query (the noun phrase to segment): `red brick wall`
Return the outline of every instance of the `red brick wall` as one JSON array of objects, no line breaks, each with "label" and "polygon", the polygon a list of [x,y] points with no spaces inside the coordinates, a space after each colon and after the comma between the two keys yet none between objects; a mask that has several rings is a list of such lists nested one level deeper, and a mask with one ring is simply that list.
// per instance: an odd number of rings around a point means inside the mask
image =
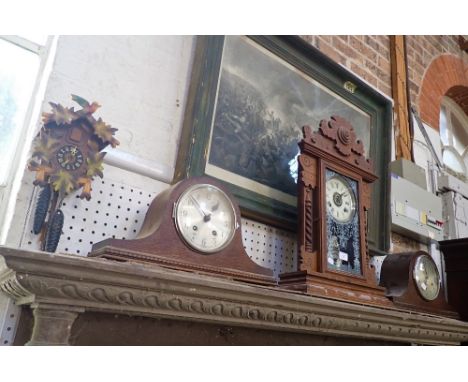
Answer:
[{"label": "red brick wall", "polygon": [[391,97],[391,79],[390,56],[390,47],[389,36],[375,35],[358,35],[330,36],[321,35],[317,36],[301,36],[307,41],[335,61],[343,65],[385,94]]},{"label": "red brick wall", "polygon": [[406,36],[409,86],[411,102],[418,107],[418,98],[420,94],[420,90],[424,74],[433,60],[440,55],[449,53],[461,59],[467,55],[460,50],[457,40],[459,36]]},{"label": "red brick wall", "polygon": [[[438,121],[440,98],[445,92],[435,95],[434,88],[445,88],[455,82],[464,83],[460,78],[467,77],[468,55],[460,50],[458,43],[458,36],[412,36],[406,36],[408,67],[408,82],[411,102],[421,114],[422,119],[434,128],[438,129]],[[307,41],[334,60],[343,65],[388,96],[392,97],[391,84],[390,47],[389,36],[375,35],[362,35],[332,36],[321,35],[319,36],[301,36]],[[465,64],[460,67],[458,63],[458,69],[445,67],[445,80],[435,77],[440,76],[440,72],[429,72],[430,78],[426,77],[426,82],[433,85],[423,87],[423,81],[430,65],[442,55],[450,55]],[[452,75],[454,71],[458,72],[455,80]],[[422,93],[426,93],[423,97]]]},{"label": "red brick wall", "polygon": [[443,95],[450,95],[449,91],[455,87],[461,88],[461,94],[465,94],[464,99],[468,91],[468,65],[464,65],[463,59],[451,54],[444,54],[436,57],[430,64],[424,75],[420,89],[418,99],[419,111],[422,120],[435,129],[439,130],[439,123],[440,107]]}]

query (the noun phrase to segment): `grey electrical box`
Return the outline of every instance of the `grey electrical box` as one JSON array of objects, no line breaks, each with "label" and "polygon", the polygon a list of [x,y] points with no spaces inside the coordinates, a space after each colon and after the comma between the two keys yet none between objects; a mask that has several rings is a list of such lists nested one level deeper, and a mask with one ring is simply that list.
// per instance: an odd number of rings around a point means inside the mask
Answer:
[{"label": "grey electrical box", "polygon": [[439,192],[453,191],[461,195],[466,198],[468,198],[468,184],[450,174],[443,174],[438,177],[438,186]]},{"label": "grey electrical box", "polygon": [[441,195],[446,223],[444,227],[444,234],[446,239],[456,239],[466,237],[468,237],[468,200],[458,193],[453,191],[448,191]]},{"label": "grey electrical box", "polygon": [[391,173],[395,174],[417,185],[425,190],[427,190],[426,174],[423,168],[408,160],[401,158],[390,163],[390,167]]},{"label": "grey electrical box", "polygon": [[442,199],[413,183],[395,174],[392,174],[391,189],[391,202],[392,230],[403,235],[411,237],[418,241],[427,243],[433,240],[443,240],[444,221],[442,213]]}]

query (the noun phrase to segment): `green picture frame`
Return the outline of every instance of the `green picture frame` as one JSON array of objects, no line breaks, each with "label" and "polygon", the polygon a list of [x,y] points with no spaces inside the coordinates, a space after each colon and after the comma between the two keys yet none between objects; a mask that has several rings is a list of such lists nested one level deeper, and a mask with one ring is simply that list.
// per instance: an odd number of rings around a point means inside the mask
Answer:
[{"label": "green picture frame", "polygon": [[[351,106],[369,116],[370,132],[369,153],[379,180],[373,185],[373,206],[369,214],[369,224],[368,241],[371,251],[381,254],[388,250],[390,234],[389,174],[388,165],[390,158],[391,143],[392,104],[390,100],[341,66],[331,60],[300,37],[294,36],[249,36],[248,41],[257,46],[273,60],[278,59],[313,81]],[[234,182],[231,178],[231,172],[213,172],[211,163],[207,166],[210,150],[217,103],[220,90],[220,76],[225,45],[225,36],[198,36],[196,44],[192,74],[175,172],[174,182],[187,177],[209,175],[223,182],[237,199],[243,216],[293,231],[297,228],[297,211],[295,206],[248,185]],[[232,173],[232,178],[239,176]],[[330,114],[322,117],[329,118]]]}]

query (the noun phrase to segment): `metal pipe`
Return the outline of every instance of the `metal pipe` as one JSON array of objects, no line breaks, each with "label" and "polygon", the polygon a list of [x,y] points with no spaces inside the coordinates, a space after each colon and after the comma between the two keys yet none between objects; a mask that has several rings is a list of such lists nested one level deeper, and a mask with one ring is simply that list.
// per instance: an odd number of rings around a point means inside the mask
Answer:
[{"label": "metal pipe", "polygon": [[174,168],[154,161],[145,159],[130,153],[117,149],[108,148],[102,150],[107,153],[104,158],[104,163],[135,173],[166,183],[172,183],[174,172]]}]

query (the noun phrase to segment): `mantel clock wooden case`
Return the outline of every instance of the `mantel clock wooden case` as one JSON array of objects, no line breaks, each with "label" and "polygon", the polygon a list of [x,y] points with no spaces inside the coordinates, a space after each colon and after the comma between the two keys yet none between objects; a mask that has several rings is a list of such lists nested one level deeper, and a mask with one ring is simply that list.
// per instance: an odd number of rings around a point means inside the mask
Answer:
[{"label": "mantel clock wooden case", "polygon": [[299,225],[299,238],[298,271],[280,275],[280,286],[289,289],[302,291],[312,295],[378,306],[391,306],[391,302],[384,295],[385,290],[377,285],[374,269],[370,268],[366,236],[367,230],[367,212],[371,205],[371,185],[377,178],[373,171],[370,161],[365,157],[362,142],[356,139],[354,128],[344,119],[334,115],[330,121],[322,120],[318,132],[313,132],[310,126],[304,126],[303,131],[304,136],[300,144],[301,153],[298,159],[299,164],[298,181],[299,192],[298,203]]},{"label": "mantel clock wooden case", "polygon": [[460,318],[455,309],[446,302],[441,278],[436,265],[434,261],[427,252],[421,251],[401,253],[387,255],[381,267],[380,284],[385,287],[387,296],[391,298],[394,304],[398,307],[413,311],[429,313],[455,318]]},{"label": "mantel clock wooden case", "polygon": [[180,181],[157,196],[149,207],[142,227],[136,239],[128,240],[108,239],[94,245],[91,255],[122,261],[134,261],[150,263],[179,270],[219,275],[237,280],[266,285],[274,285],[275,281],[270,270],[256,264],[248,257],[243,246],[240,225],[241,221],[239,207],[230,194],[221,184],[208,177],[197,177]]}]

